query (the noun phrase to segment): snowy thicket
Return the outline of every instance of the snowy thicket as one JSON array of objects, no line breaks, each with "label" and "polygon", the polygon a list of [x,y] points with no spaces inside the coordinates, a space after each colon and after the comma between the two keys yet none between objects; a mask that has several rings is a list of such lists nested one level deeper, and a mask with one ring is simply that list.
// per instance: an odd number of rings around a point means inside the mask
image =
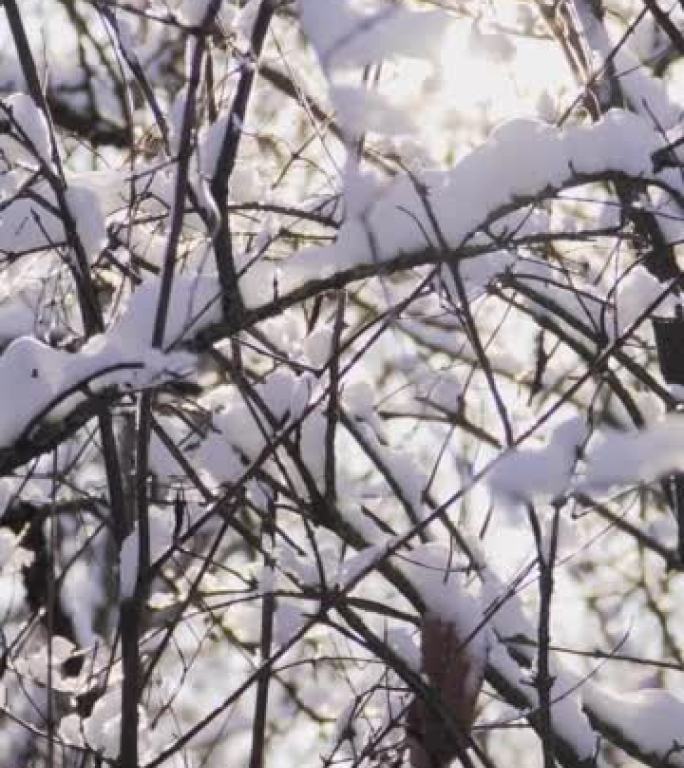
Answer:
[{"label": "snowy thicket", "polygon": [[675,0],[19,0],[3,0],[0,13],[0,763],[8,768],[315,766],[434,768],[684,766],[684,282],[684,4]]}]

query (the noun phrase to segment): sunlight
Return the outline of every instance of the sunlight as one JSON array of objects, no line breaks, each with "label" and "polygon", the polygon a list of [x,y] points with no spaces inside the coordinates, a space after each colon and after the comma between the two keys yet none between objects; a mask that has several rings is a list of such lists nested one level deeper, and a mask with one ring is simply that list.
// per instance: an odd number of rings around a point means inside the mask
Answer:
[{"label": "sunlight", "polygon": [[398,108],[406,110],[415,124],[415,132],[408,140],[438,163],[451,163],[462,147],[480,143],[497,123],[516,117],[534,117],[554,123],[574,94],[576,89],[564,58],[553,41],[536,37],[513,36],[479,25],[469,18],[455,20],[443,33],[440,47],[432,59],[397,62],[383,61],[381,92]]},{"label": "sunlight", "polygon": [[490,117],[496,120],[514,115],[536,115],[539,111],[539,103],[542,98],[556,102],[560,93],[572,85],[567,66],[557,47],[550,41],[520,37],[513,42],[512,36],[490,31],[483,31],[469,21],[453,25],[445,34],[440,59],[440,68],[446,97],[449,103],[464,111],[469,111],[475,107],[487,105]]}]

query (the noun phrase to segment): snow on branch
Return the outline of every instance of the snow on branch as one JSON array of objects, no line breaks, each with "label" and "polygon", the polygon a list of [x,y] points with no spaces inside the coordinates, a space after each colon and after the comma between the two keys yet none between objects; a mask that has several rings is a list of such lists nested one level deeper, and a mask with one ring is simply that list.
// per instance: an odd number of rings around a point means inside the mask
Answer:
[{"label": "snow on branch", "polygon": [[[474,253],[490,248],[489,240],[477,232],[485,222],[528,201],[603,174],[618,173],[638,179],[657,179],[677,187],[677,178],[670,170],[654,175],[651,156],[662,144],[662,138],[640,116],[614,109],[602,120],[591,127],[574,127],[562,131],[532,120],[515,120],[501,125],[487,142],[448,171],[427,173],[415,179],[403,174],[390,183],[361,216],[348,217],[332,245],[304,249],[288,259],[280,274],[277,299],[273,297],[273,267],[261,262],[245,267],[239,283],[247,310],[243,323],[252,323],[330,287],[384,271],[391,271],[433,261],[442,241],[452,250],[472,248]],[[18,438],[31,418],[54,399],[59,389],[110,365],[142,359],[119,354],[113,356],[107,344],[124,331],[129,339],[145,339],[149,334],[154,279],[147,279],[137,290],[126,314],[94,356],[85,346],[77,363],[69,363],[71,356],[32,342],[31,362],[17,366],[0,366],[0,387],[18,387],[17,371],[39,369],[60,353],[74,372],[57,384],[41,385],[41,396],[8,417],[1,438],[6,446]],[[222,336],[218,303],[219,288],[217,278],[207,274],[201,278],[180,277],[174,285],[175,300],[184,295],[185,310],[169,312],[170,324],[165,337],[168,344],[203,336],[209,342],[215,329]],[[93,203],[92,193],[80,194],[72,200],[82,215],[75,220],[92,241],[100,236],[86,223],[94,218],[87,213]],[[22,342],[11,354],[29,348]],[[535,226],[544,226],[537,217]]]},{"label": "snow on branch", "polygon": [[[370,265],[387,270],[410,254],[423,253],[422,263],[433,260],[444,244],[453,251],[492,240],[479,233],[481,229],[507,213],[540,197],[551,196],[565,187],[616,174],[666,185],[678,196],[680,183],[674,173],[654,174],[652,156],[663,144],[662,136],[643,118],[623,110],[612,110],[593,126],[575,126],[562,130],[534,120],[518,119],[507,122],[494,131],[486,143],[465,157],[450,170],[418,174],[414,177],[401,174],[375,195],[365,211],[344,221],[334,244],[304,249],[288,260],[279,285],[283,294],[291,293],[311,279],[333,279],[336,274]],[[521,220],[502,219],[492,229],[499,234],[520,229]],[[546,232],[538,217],[532,223]]]},{"label": "snow on branch", "polygon": [[[117,397],[122,393],[183,378],[194,365],[194,356],[184,351],[163,352],[152,348],[151,332],[160,280],[150,278],[133,293],[123,314],[106,333],[91,337],[77,353],[56,349],[30,336],[23,336],[11,342],[0,358],[0,400],[13,406],[0,410],[0,450],[7,455],[12,443],[30,441],[31,433],[45,420],[53,424],[64,419],[90,399],[102,393]],[[217,301],[217,284],[215,280],[182,275],[174,281],[165,340],[169,347],[182,340],[186,333],[196,332],[220,317]]]}]

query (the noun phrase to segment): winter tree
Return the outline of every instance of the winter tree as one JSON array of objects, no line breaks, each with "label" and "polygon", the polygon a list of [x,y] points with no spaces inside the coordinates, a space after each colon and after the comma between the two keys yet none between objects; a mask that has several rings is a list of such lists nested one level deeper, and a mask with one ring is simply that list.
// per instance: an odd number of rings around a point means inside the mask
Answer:
[{"label": "winter tree", "polygon": [[658,0],[3,0],[0,15],[0,762],[5,768],[167,768],[296,766],[430,768],[684,766],[684,415],[684,287],[680,265],[684,228],[684,2]]}]

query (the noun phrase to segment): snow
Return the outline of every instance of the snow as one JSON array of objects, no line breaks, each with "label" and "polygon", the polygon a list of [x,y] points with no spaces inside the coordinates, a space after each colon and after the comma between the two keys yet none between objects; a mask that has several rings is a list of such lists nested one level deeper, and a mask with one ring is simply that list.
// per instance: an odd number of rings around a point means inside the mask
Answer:
[{"label": "snow", "polygon": [[649,482],[680,469],[684,460],[684,415],[672,413],[642,430],[633,430],[622,432],[606,430],[591,443],[586,458],[586,473],[582,481],[578,484],[579,490],[606,490],[612,486],[626,483]]},{"label": "snow", "polygon": [[389,542],[370,546],[359,551],[353,556],[346,559],[341,563],[338,571],[337,584],[343,589],[348,585],[353,584],[362,576],[371,571],[375,563],[385,555],[388,549]]},{"label": "snow", "polygon": [[[505,317],[498,299],[485,296],[487,284],[508,273],[593,328],[624,330],[666,288],[640,266],[633,268],[632,237],[618,238],[621,253],[586,256],[595,244],[581,237],[558,253],[572,264],[568,276],[497,239],[502,232],[547,233],[553,240],[558,232],[548,213],[560,209],[573,224],[566,233],[608,221],[576,216],[571,198],[546,206],[543,198],[611,171],[682,187],[674,170],[655,174],[650,157],[665,141],[646,114],[613,111],[595,125],[559,129],[528,117],[500,123],[482,145],[462,156],[497,109],[481,113],[460,102],[449,105],[453,130],[445,140],[457,164],[448,169],[382,177],[371,172],[371,163],[338,157],[345,149],[329,139],[325,122],[318,137],[305,115],[293,121],[284,101],[260,80],[251,105],[243,153],[231,178],[231,199],[269,204],[277,196],[296,207],[334,200],[335,221],[342,225],[334,244],[310,222],[287,231],[292,217],[273,214],[269,223],[259,210],[232,216],[240,290],[248,308],[243,328],[231,339],[242,344],[245,375],[272,415],[274,423],[249,407],[229,376],[180,349],[223,318],[213,253],[199,216],[185,218],[162,350],[150,348],[161,282],[148,276],[164,259],[174,167],[147,162],[146,131],[152,124],[145,102],[135,102],[135,135],[142,140],[128,164],[125,152],[108,147],[91,160],[121,169],[98,179],[66,175],[65,197],[99,286],[107,330],[88,340],[81,338],[63,249],[64,227],[39,201],[42,196],[49,205],[56,205],[45,179],[30,181],[32,198],[12,200],[40,164],[11,134],[0,136],[9,172],[0,174],[0,199],[10,203],[0,216],[0,248],[8,252],[0,290],[0,396],[7,407],[0,413],[0,447],[7,449],[37,420],[58,420],[95,393],[120,392],[172,382],[201,365],[201,383],[209,389],[200,399],[157,399],[157,418],[216,495],[246,492],[244,523],[257,521],[260,513],[278,507],[277,543],[290,542],[289,556],[276,550],[277,569],[266,564],[255,587],[232,533],[200,587],[210,613],[191,608],[155,671],[140,705],[152,712],[154,729],[142,718],[140,738],[162,731],[167,745],[242,681],[230,667],[244,664],[250,673],[263,659],[252,657],[248,650],[259,640],[259,605],[264,592],[273,589],[278,596],[275,616],[275,646],[317,620],[318,603],[307,599],[323,581],[311,549],[320,552],[328,588],[356,587],[359,597],[394,605],[398,597],[376,570],[393,541],[385,525],[400,536],[410,529],[402,504],[419,518],[426,508],[422,496],[428,482],[436,503],[463,489],[467,494],[424,532],[430,536],[447,536],[446,519],[467,539],[486,514],[489,499],[485,482],[470,483],[496,450],[434,415],[461,416],[489,433],[495,414],[488,407],[481,374],[472,367],[472,352],[442,290],[453,276],[444,264],[439,296],[428,288],[401,316],[390,311],[437,263],[441,247],[426,206],[432,208],[449,247],[473,246],[489,251],[458,264],[518,435],[587,367],[553,346],[541,393],[525,405],[533,361],[532,324],[513,310]],[[430,57],[442,47],[438,38],[450,22],[469,28],[471,53],[500,65],[512,59],[515,49],[504,21],[489,28],[478,8],[448,14],[424,9],[438,4],[381,0],[299,0],[302,24],[327,71],[329,95],[348,139],[365,133],[396,134],[425,126],[432,114],[416,99],[410,113],[395,109],[394,70],[405,55]],[[523,695],[523,715],[537,712],[534,647],[516,646],[530,666],[518,666],[505,643],[518,634],[535,641],[536,615],[526,616],[516,590],[526,588],[535,605],[538,572],[532,566],[510,590],[488,568],[496,545],[507,564],[531,552],[528,525],[517,525],[514,539],[491,546],[492,539],[505,539],[498,507],[479,545],[476,571],[444,545],[425,545],[392,557],[425,601],[427,616],[460,625],[482,665],[493,643],[490,662]],[[657,419],[647,430],[597,434],[584,446],[588,429],[581,418],[552,427],[543,442],[530,437],[517,448],[500,453],[487,478],[494,494],[514,501],[543,501],[584,489],[651,481],[682,467],[684,436],[680,414]],[[59,535],[57,566],[77,557],[60,582],[62,606],[73,619],[80,644],[96,641],[94,626],[102,627],[104,659],[97,682],[90,683],[98,698],[90,718],[64,718],[59,728],[74,743],[88,743],[113,759],[119,750],[120,666],[116,649],[110,645],[117,618],[116,586],[99,569],[116,570],[116,553],[78,552],[87,535],[65,530]],[[275,755],[282,739],[309,751],[300,761],[303,766],[317,750],[314,735],[307,744],[299,724],[310,711],[323,719],[312,727],[332,731],[325,723],[353,689],[354,707],[337,724],[357,727],[359,755],[367,746],[361,701],[368,690],[384,696],[386,671],[358,648],[340,666],[329,663],[347,642],[296,644],[287,662],[279,663],[268,720],[294,726],[273,735]],[[682,693],[659,690],[617,696],[602,692],[551,655],[553,725],[581,757],[590,757],[597,747],[588,712],[636,741],[641,750],[662,759],[682,733]],[[347,451],[354,440],[339,425],[336,446],[338,512],[372,546],[353,552],[325,524],[308,529],[299,512],[307,507],[307,491],[288,445],[278,442],[284,430],[321,491],[325,489],[326,413],[333,326],[327,294],[314,333],[307,335],[313,301],[280,314],[275,292],[289,305],[305,282],[338,274],[342,288],[355,276],[344,270],[382,278],[356,282],[347,311],[344,338],[353,341],[342,366],[339,393],[355,433],[368,445]],[[220,118],[211,122],[203,107],[194,134],[190,181],[202,203],[210,206],[205,179],[213,174],[227,128],[232,87],[248,65],[247,39],[261,0],[222,3],[228,45],[213,47]],[[605,528],[603,541],[610,555],[588,556],[575,546],[572,560],[557,563],[553,639],[571,644],[555,627],[567,628],[578,615],[564,580],[568,572],[602,611],[605,570],[629,570],[636,560],[619,560],[624,531]],[[70,502],[86,493],[106,516],[106,481],[97,438],[80,455],[81,433],[59,450],[59,498]],[[171,7],[185,24],[201,24],[210,0],[133,1],[119,30],[124,50],[141,53],[155,27],[154,13],[166,14]],[[297,90],[325,100],[325,81],[299,61],[300,26],[289,10],[276,14],[267,57],[277,65],[287,60]],[[199,566],[201,549],[221,522],[215,514],[191,545],[197,565],[182,557],[165,573],[173,583],[156,584],[156,637],[144,638],[141,652],[147,653],[162,634],[163,615],[182,600]],[[30,557],[19,537],[0,530],[0,614],[10,643],[13,633],[7,626],[26,606],[20,561]],[[222,717],[196,736],[191,747],[209,751],[186,759],[226,765],[220,741],[235,733],[228,750],[247,734],[253,721],[252,689],[229,714],[233,720],[225,732]],[[421,658],[414,621],[363,611],[368,623],[416,671]],[[14,95],[5,101],[34,142],[43,165],[50,164],[48,127],[34,103],[25,95]],[[185,474],[155,435],[149,446],[155,498],[171,498]],[[139,537],[136,529],[125,539],[119,553],[119,599],[136,594]],[[169,67],[179,47],[139,56],[164,112],[171,92],[152,71],[162,67],[181,74],[183,66]],[[168,507],[150,509],[152,560],[173,546],[173,516]],[[576,406],[619,424],[599,377],[576,397]],[[681,212],[665,189],[651,195],[650,204],[662,217],[670,241],[682,240]],[[21,500],[35,496],[50,510],[51,455],[39,460]],[[124,240],[115,255],[124,265],[131,265],[144,281],[134,286],[101,253],[107,244],[107,226]],[[41,75],[49,73],[50,98],[69,93],[70,105],[83,85],[39,61]],[[388,338],[357,357],[374,326],[355,339],[363,321],[384,317],[390,324]],[[662,595],[659,569],[643,569],[667,621],[679,595]],[[642,70],[621,78],[636,112],[648,86]],[[361,72],[347,69],[382,61],[382,77],[375,90],[355,87]],[[664,515],[649,502],[641,510],[643,527],[661,540]],[[82,168],[90,158],[86,148],[67,137],[66,168]],[[28,657],[27,680],[45,681],[46,657],[16,647]],[[579,649],[604,640],[587,622],[569,634]],[[211,509],[188,484],[187,520],[199,520]],[[414,168],[409,142],[379,143],[374,135],[366,149],[386,147]],[[113,410],[118,439],[124,437],[133,406],[127,397]],[[653,346],[621,348],[638,364],[654,370]],[[496,759],[512,731],[492,731],[492,761],[503,765],[525,761]],[[658,398],[610,363],[640,406],[639,397]],[[15,494],[22,477],[4,478],[0,486],[0,509]],[[170,119],[176,149],[185,93],[181,90]],[[539,107],[549,118],[562,113],[569,94]],[[93,93],[99,106],[102,63],[93,58]],[[388,691],[387,723],[399,714],[401,700]],[[56,637],[52,654],[58,665],[72,650]],[[612,606],[629,587],[610,576]],[[245,653],[206,628],[234,632]],[[617,664],[601,665],[600,676],[614,683]],[[174,42],[186,36],[174,25],[161,25]],[[276,192],[269,189],[279,167],[289,163]],[[665,102],[655,112],[680,123],[680,110],[669,115]],[[369,669],[372,689],[360,683],[360,668]],[[585,514],[575,527],[595,525],[594,514]],[[85,528],[83,514],[59,514]],[[608,184],[591,184],[603,203]],[[320,246],[289,255],[302,241]],[[431,61],[412,63],[434,77]],[[423,142],[436,159],[445,159],[431,142]],[[543,528],[549,522],[546,508],[537,510]],[[68,696],[60,697],[66,711],[76,705]],[[316,374],[292,374],[310,364]],[[216,665],[217,649],[231,664]],[[445,450],[438,458],[430,452],[439,442]],[[217,342],[229,355],[230,337]],[[232,681],[225,690],[215,684],[219,678]],[[174,662],[183,675],[167,674]]]},{"label": "snow", "polygon": [[302,345],[302,350],[309,363],[316,368],[321,368],[326,365],[330,357],[331,351],[332,335],[332,328],[324,326],[313,331],[304,341]]},{"label": "snow", "polygon": [[[192,368],[194,357],[184,352],[165,353],[151,348],[152,327],[160,283],[159,279],[150,279],[142,284],[132,295],[120,319],[105,333],[92,337],[76,354],[56,349],[30,336],[23,336],[11,342],[0,359],[0,399],[13,403],[12,409],[4,409],[0,415],[0,447],[9,445],[20,437],[32,420],[41,414],[48,419],[59,418],[86,396],[76,393],[65,398],[68,389],[80,391],[87,383],[90,393],[113,387],[144,387],[169,377],[173,379],[184,375]],[[216,300],[217,283],[215,279],[180,274],[175,279],[171,296],[165,340],[168,344],[178,342],[191,328],[194,332],[221,317]]]},{"label": "snow", "polygon": [[95,627],[97,622],[97,613],[106,604],[107,596],[104,591],[101,578],[96,566],[89,565],[87,561],[80,559],[70,565],[65,573],[60,595],[64,610],[71,618],[77,640],[81,647],[87,647],[94,643],[96,639]]},{"label": "snow", "polygon": [[[18,168],[2,177],[0,198],[11,201],[2,212],[2,225],[0,229],[0,251],[10,254],[18,254],[40,249],[50,250],[54,244],[62,244],[65,240],[64,228],[58,217],[52,214],[58,206],[53,189],[43,180],[37,180],[30,186],[36,197],[29,198],[21,194],[22,187],[28,182],[25,170]],[[65,193],[66,201],[86,250],[91,259],[97,256],[106,243],[105,218],[122,205],[124,198],[122,187],[123,176],[118,173],[94,172],[68,175]],[[22,160],[13,148],[11,158]],[[3,150],[2,134],[0,134],[0,150]]]},{"label": "snow", "polygon": [[[555,733],[568,743],[580,759],[589,759],[595,754],[598,742],[598,734],[594,731],[584,710],[582,695],[587,683],[568,671],[552,656],[551,661],[553,682],[551,690],[551,721]],[[522,678],[522,671],[509,654],[504,644],[495,641],[489,655],[489,661],[499,674],[507,680],[527,702],[530,710],[535,711],[539,705],[539,697],[536,689]],[[520,718],[526,716],[526,711],[520,711]]]},{"label": "snow", "polygon": [[581,493],[604,492],[614,486],[644,482],[651,482],[680,469],[684,460],[684,414],[670,413],[640,430],[605,430],[594,434],[584,451],[583,468],[576,471],[577,449],[586,441],[587,431],[579,419],[572,419],[554,430],[546,446],[538,448],[518,448],[507,451],[492,467],[486,479],[494,495],[510,501],[550,500],[565,493]]},{"label": "snow", "polygon": [[[556,191],[579,181],[576,174],[594,175],[616,172],[647,178],[654,177],[651,156],[663,140],[644,118],[622,110],[613,109],[594,125],[561,130],[535,120],[518,118],[500,125],[483,145],[464,157],[450,170],[418,174],[417,181],[425,186],[427,199],[448,246],[458,248],[469,242],[480,242],[479,228],[504,207]],[[399,175],[382,190],[362,218],[348,217],[340,230],[335,244],[302,249],[288,260],[280,282],[281,291],[289,292],[311,278],[325,278],[343,269],[390,260],[402,255],[420,252],[437,240],[425,208],[426,203],[417,192],[416,184],[404,175]],[[500,223],[499,230],[514,228],[514,218]],[[524,221],[524,213],[517,212],[517,221]],[[545,226],[541,218],[534,228]]]},{"label": "snow", "polygon": [[207,18],[212,4],[216,0],[182,0],[179,6],[178,11],[179,18],[182,23],[192,27],[196,27],[200,26],[208,20]]},{"label": "snow", "polygon": [[506,64],[514,59],[516,52],[516,48],[509,37],[502,33],[492,29],[483,28],[481,21],[478,19],[473,22],[468,42],[468,50],[472,55],[483,58],[489,62],[500,64]]},{"label": "snow", "polygon": [[[18,161],[22,161],[31,167],[36,167],[42,164],[51,165],[51,147],[49,130],[46,118],[29,95],[21,93],[15,93],[3,100],[0,112],[0,117],[10,114],[14,124],[11,131],[14,138],[10,143],[7,154]],[[5,148],[4,139],[0,146]]]},{"label": "snow", "polygon": [[484,666],[487,652],[487,636],[479,596],[471,593],[465,584],[463,574],[458,572],[464,565],[457,553],[440,544],[430,543],[421,545],[402,555],[395,555],[392,559],[395,564],[411,582],[425,603],[426,611],[458,626],[460,635],[468,640],[469,647],[473,654],[478,656]]},{"label": "snow", "polygon": [[355,139],[369,131],[390,135],[397,135],[411,132],[414,128],[413,122],[404,110],[395,107],[378,92],[359,87],[339,85],[331,88],[331,97],[341,126],[349,139]]},{"label": "snow", "polygon": [[[163,346],[177,344],[189,335],[193,336],[209,325],[219,322],[221,318],[220,291],[217,278],[211,275],[200,275],[189,273],[183,273],[175,276],[170,294]],[[157,308],[161,281],[156,278],[149,278],[138,286],[130,298],[125,312],[113,328],[111,335],[116,342],[127,349],[145,348],[151,343],[153,323]]]},{"label": "snow", "polygon": [[594,686],[587,686],[584,692],[586,702],[591,711],[600,718],[607,727],[614,729],[628,742],[637,746],[641,753],[666,762],[670,766],[684,766],[684,734],[682,728],[684,721],[684,698],[663,689],[646,689],[634,692],[616,694]]},{"label": "snow", "polygon": [[65,194],[68,207],[75,223],[77,233],[88,257],[92,259],[96,258],[107,243],[107,237],[104,217],[101,210],[98,198],[94,191],[84,186],[71,185],[67,190]]},{"label": "snow", "polygon": [[303,30],[315,48],[324,69],[368,65],[393,56],[430,57],[439,47],[439,41],[450,18],[440,11],[417,12],[386,3],[366,3],[363,11],[351,0],[299,0],[300,17]]},{"label": "snow", "polygon": [[[662,283],[643,267],[637,264],[618,284],[617,295],[617,318],[618,332],[623,332],[669,289],[668,285]],[[672,315],[676,302],[676,298],[672,295],[658,305],[658,314],[667,314]]]},{"label": "snow", "polygon": [[604,24],[595,15],[592,5],[586,0],[576,3],[576,10],[582,31],[595,58],[594,65],[596,71],[601,71],[608,61],[619,75],[619,84],[631,107],[636,113],[653,115],[659,126],[668,130],[680,122],[680,107],[670,101],[662,81],[653,77],[634,55],[630,49],[632,40],[622,41],[622,45],[616,46]]},{"label": "snow", "polygon": [[134,593],[138,576],[139,549],[139,536],[137,530],[130,533],[123,541],[119,555],[119,596],[122,601],[131,598]]},{"label": "snow", "polygon": [[488,474],[487,479],[490,487],[495,494],[514,501],[531,501],[540,497],[552,499],[567,490],[577,458],[577,450],[586,438],[586,428],[581,420],[573,418],[558,426],[550,436],[547,446],[537,449],[513,449],[505,453]]},{"label": "snow", "polygon": [[[198,152],[200,163],[200,172],[205,178],[210,179],[213,177],[227,130],[230,128],[230,113],[225,113],[217,118],[200,136],[199,148]],[[184,98],[180,101],[184,108]],[[176,128],[174,135],[179,132]],[[179,116],[182,117],[182,108]],[[174,103],[174,110],[177,108]]]}]

